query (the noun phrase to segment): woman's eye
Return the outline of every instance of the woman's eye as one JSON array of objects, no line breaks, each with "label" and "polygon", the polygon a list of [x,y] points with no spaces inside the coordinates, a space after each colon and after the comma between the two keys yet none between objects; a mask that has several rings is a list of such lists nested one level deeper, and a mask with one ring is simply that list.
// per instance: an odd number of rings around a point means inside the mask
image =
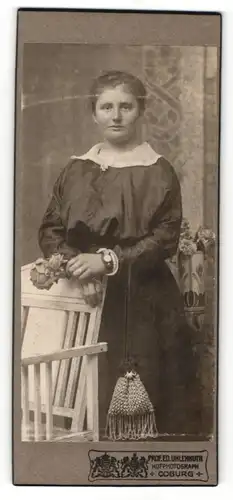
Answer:
[{"label": "woman's eye", "polygon": [[102,106],[102,109],[107,110],[108,110],[112,109],[112,105],[109,103],[110,104],[106,104]]},{"label": "woman's eye", "polygon": [[126,110],[131,110],[132,108],[133,107],[129,104],[125,103],[126,104],[122,104],[121,109]]}]

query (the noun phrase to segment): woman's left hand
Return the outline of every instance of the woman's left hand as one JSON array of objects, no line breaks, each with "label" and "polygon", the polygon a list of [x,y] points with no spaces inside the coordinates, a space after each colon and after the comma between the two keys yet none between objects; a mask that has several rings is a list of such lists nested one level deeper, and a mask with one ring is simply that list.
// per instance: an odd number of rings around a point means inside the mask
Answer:
[{"label": "woman's left hand", "polygon": [[98,276],[106,274],[106,269],[103,262],[100,254],[96,254],[82,253],[75,257],[70,260],[67,264],[66,270],[73,276],[81,280],[86,280]]}]

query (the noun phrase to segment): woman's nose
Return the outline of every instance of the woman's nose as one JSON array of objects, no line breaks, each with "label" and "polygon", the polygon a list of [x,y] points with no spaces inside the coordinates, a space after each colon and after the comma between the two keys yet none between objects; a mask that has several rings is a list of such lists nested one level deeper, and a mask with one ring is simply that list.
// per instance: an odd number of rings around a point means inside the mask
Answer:
[{"label": "woman's nose", "polygon": [[121,111],[119,107],[115,107],[114,109],[113,107],[113,113],[112,117],[114,121],[118,121],[121,120]]}]

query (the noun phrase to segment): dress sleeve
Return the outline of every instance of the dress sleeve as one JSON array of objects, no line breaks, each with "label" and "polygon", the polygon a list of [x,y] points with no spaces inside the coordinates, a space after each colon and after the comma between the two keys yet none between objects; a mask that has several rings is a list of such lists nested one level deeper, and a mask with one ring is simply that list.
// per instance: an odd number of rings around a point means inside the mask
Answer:
[{"label": "dress sleeve", "polygon": [[159,206],[152,215],[149,232],[135,244],[131,246],[122,247],[118,245],[113,249],[118,257],[120,266],[126,263],[132,263],[137,262],[141,268],[147,268],[152,266],[162,260],[165,260],[171,257],[176,253],[179,240],[182,215],[182,207],[180,183],[172,166],[166,162],[169,166],[165,189]]},{"label": "dress sleeve", "polygon": [[65,178],[70,167],[73,161],[70,161],[60,174],[54,185],[50,201],[46,211],[43,217],[41,225],[39,229],[38,237],[39,245],[45,258],[50,256],[55,253],[63,254],[68,259],[80,253],[79,250],[71,247],[66,242],[66,229],[61,218],[61,205]]}]

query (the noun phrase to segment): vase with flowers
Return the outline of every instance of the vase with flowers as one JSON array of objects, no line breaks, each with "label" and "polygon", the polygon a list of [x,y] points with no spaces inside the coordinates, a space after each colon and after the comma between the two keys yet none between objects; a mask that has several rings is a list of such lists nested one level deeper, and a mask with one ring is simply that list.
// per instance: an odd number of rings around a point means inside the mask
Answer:
[{"label": "vase with flowers", "polygon": [[204,321],[205,307],[205,261],[208,257],[215,242],[215,235],[212,230],[201,226],[198,229],[194,234],[191,230],[188,219],[183,219],[181,229],[178,250],[178,268],[180,289],[184,299],[185,312],[188,322],[197,330],[201,330]]}]

